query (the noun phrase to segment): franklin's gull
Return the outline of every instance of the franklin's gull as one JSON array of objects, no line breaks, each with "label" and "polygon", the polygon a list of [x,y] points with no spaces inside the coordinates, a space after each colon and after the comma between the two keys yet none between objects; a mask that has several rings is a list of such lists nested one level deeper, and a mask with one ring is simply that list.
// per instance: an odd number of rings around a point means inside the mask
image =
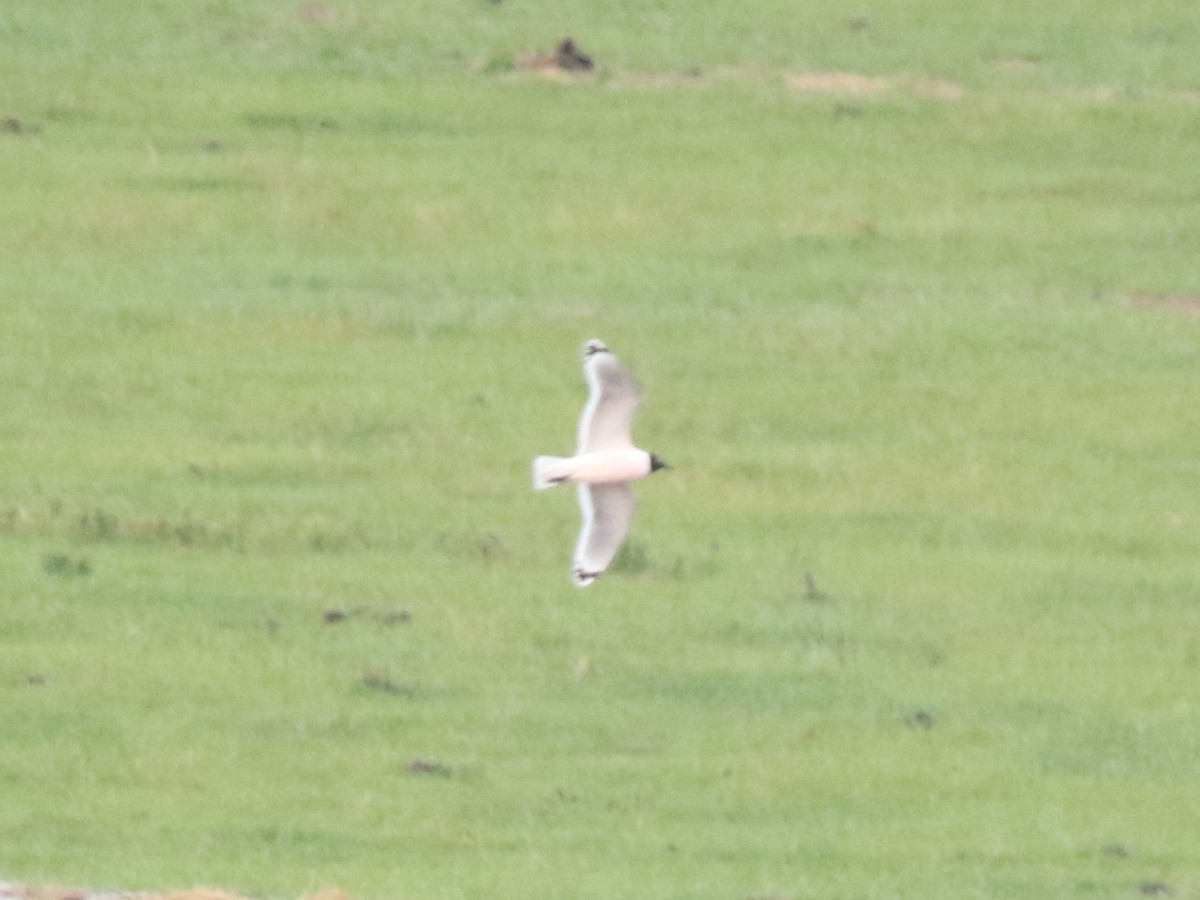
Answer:
[{"label": "franklin's gull", "polygon": [[643,395],[639,385],[602,341],[593,339],[585,343],[583,368],[590,395],[579,422],[576,455],[568,457],[537,456],[532,464],[534,489],[546,489],[565,482],[576,482],[583,523],[573,560],[573,582],[581,588],[590,585],[609,567],[625,538],[636,502],[628,483],[668,467],[660,458],[632,444],[631,423]]}]

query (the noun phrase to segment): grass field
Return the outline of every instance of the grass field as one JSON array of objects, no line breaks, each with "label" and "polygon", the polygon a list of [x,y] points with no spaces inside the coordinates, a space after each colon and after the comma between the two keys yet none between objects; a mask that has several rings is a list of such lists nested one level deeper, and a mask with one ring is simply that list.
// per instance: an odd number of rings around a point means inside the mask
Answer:
[{"label": "grass field", "polygon": [[[957,0],[732,3],[362,2],[5,0],[0,30],[0,880],[151,890],[205,884],[264,898],[292,898],[333,886],[363,898],[1200,898],[1200,10],[1189,0],[971,4]],[[532,493],[529,459],[570,450],[584,394],[577,351],[592,336],[609,342],[648,389],[635,436],[675,467],[639,486],[640,512],[616,570],[582,593],[568,579],[579,516],[571,492]],[[513,59],[569,35],[598,61],[597,72],[572,77],[520,70]]]}]

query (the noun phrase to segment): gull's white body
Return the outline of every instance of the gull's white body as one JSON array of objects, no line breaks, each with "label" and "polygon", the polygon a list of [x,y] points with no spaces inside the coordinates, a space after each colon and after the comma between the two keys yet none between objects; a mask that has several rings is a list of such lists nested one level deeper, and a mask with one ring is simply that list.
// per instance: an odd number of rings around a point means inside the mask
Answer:
[{"label": "gull's white body", "polygon": [[641,399],[640,387],[602,342],[593,339],[585,345],[584,372],[589,388],[589,398],[579,423],[576,455],[569,457],[538,456],[533,462],[533,484],[539,490],[570,482],[576,484],[584,524],[574,553],[573,580],[580,587],[588,586],[608,568],[624,540],[633,514],[635,499],[627,484],[664,466],[652,454],[633,445],[631,434],[632,421]]},{"label": "gull's white body", "polygon": [[534,484],[536,489],[546,489],[566,481],[591,485],[632,481],[647,475],[651,472],[651,461],[649,452],[633,447],[586,452],[570,457],[539,456],[535,460]]}]

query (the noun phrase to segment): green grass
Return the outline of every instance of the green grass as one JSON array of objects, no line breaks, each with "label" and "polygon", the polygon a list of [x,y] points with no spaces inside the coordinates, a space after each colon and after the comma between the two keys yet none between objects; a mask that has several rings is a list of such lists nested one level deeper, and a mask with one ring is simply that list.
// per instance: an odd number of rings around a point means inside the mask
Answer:
[{"label": "green grass", "polygon": [[[207,884],[271,899],[337,886],[356,898],[884,898],[1200,896],[1196,608],[1200,598],[1200,274],[1200,16],[1186,0],[1089,3],[738,4],[334,3],[306,15],[292,2],[6,3],[0,26],[0,496],[0,878],[143,890]],[[583,393],[576,351],[593,335],[610,342],[648,387],[636,435],[675,468],[643,485],[635,528],[617,569],[583,593],[567,577],[578,516],[571,493],[533,494],[527,468],[534,453],[568,451]],[[511,58],[569,34],[601,63],[598,75],[565,82],[513,70]],[[891,85],[870,95],[794,91],[788,74],[854,72]]]}]

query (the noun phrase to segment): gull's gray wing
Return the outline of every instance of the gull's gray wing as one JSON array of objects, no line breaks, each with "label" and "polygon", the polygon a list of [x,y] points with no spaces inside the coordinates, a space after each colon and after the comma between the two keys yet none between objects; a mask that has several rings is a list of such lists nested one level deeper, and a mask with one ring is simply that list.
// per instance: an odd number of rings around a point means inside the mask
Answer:
[{"label": "gull's gray wing", "polygon": [[629,528],[635,505],[634,494],[627,484],[610,484],[590,485],[580,483],[578,487],[578,497],[584,523],[573,559],[573,581],[579,588],[588,586],[607,569],[616,555]]},{"label": "gull's gray wing", "polygon": [[577,453],[632,446],[631,430],[633,418],[641,400],[642,393],[637,381],[621,366],[615,355],[599,340],[591,340],[585,346],[584,372],[589,388],[589,397],[579,423]]}]

